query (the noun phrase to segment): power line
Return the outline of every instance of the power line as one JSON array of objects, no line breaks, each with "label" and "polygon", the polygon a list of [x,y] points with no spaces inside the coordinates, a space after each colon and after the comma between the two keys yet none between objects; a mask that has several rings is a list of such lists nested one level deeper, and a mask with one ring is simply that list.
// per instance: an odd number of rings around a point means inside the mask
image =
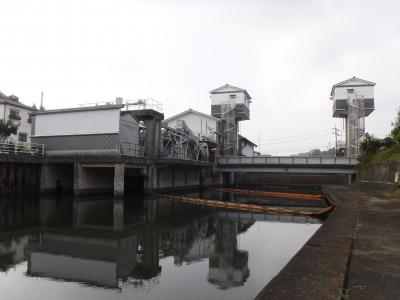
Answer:
[{"label": "power line", "polygon": [[286,140],[290,139],[297,138],[304,136],[313,135],[318,134],[324,132],[330,132],[331,129],[323,129],[325,130],[320,130],[312,132],[301,134],[299,134],[294,136],[278,138],[270,139],[261,139],[261,141],[275,141]]},{"label": "power line", "polygon": [[315,139],[322,137],[325,137],[329,134],[322,134],[315,136],[311,137],[307,137],[301,138],[299,140],[299,138],[291,140],[278,142],[265,143],[261,143],[261,145],[265,146],[266,145],[280,144],[289,143],[295,142],[304,141]]}]

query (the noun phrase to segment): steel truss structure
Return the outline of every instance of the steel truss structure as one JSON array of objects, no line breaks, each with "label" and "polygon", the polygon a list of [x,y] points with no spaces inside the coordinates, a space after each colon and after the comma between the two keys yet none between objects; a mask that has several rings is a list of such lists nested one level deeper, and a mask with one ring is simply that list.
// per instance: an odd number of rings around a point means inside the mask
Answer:
[{"label": "steel truss structure", "polygon": [[199,137],[195,136],[183,120],[178,120],[176,128],[172,128],[166,125],[167,124],[162,124],[161,129],[161,133],[162,137],[160,153],[161,158],[175,158],[179,159],[200,160],[208,160],[208,147],[207,143],[201,141]]}]

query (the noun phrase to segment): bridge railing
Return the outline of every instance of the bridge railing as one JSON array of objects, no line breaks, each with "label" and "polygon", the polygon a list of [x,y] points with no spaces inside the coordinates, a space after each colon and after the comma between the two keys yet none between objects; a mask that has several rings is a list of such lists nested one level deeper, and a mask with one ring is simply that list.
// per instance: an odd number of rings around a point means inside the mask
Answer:
[{"label": "bridge railing", "polygon": [[36,156],[44,156],[44,144],[40,144],[21,142],[0,141],[0,154],[13,154],[18,155],[22,154]]},{"label": "bridge railing", "polygon": [[145,147],[141,145],[127,142],[120,142],[120,154],[122,155],[138,157],[143,157],[145,153]]},{"label": "bridge railing", "polygon": [[339,165],[354,166],[358,164],[357,159],[348,157],[288,157],[280,156],[282,157],[259,156],[248,157],[246,156],[229,156],[225,157],[217,157],[217,164],[240,165],[251,165],[255,164],[266,165]]}]

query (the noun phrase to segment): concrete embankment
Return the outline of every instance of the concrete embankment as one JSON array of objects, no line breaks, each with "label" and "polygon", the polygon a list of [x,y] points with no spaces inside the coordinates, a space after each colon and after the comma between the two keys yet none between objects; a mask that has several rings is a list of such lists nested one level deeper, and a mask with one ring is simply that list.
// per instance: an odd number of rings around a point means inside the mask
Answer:
[{"label": "concrete embankment", "polygon": [[354,188],[341,186],[326,186],[325,191],[331,202],[337,206],[322,226],[276,277],[260,292],[257,299],[400,299],[400,237],[398,230],[400,223],[400,199],[383,195],[361,193]]},{"label": "concrete embankment", "polygon": [[372,163],[358,168],[357,181],[360,186],[364,188],[373,189],[378,190],[391,191],[395,190],[400,182],[400,161],[386,161],[384,162]]}]

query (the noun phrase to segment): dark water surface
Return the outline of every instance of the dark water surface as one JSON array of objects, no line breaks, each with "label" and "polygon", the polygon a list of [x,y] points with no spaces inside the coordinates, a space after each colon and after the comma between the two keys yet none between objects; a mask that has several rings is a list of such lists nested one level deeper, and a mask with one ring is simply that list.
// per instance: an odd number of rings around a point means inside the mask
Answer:
[{"label": "dark water surface", "polygon": [[[120,200],[105,197],[18,199],[1,199],[0,204],[0,299],[62,299],[253,299],[258,293],[285,265],[321,225],[319,220],[300,217],[246,213],[184,204],[176,200],[144,198],[137,195]],[[245,199],[235,195],[237,201]]]}]

